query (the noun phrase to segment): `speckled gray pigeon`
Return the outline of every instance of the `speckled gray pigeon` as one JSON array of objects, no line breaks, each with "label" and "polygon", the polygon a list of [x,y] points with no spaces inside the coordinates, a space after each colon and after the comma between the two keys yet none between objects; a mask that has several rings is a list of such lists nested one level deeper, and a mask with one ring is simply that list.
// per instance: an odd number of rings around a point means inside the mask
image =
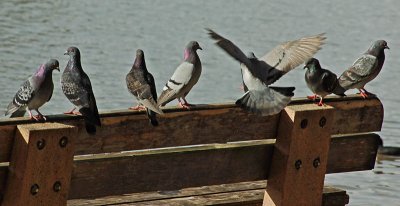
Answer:
[{"label": "speckled gray pigeon", "polygon": [[354,62],[352,66],[345,71],[343,73],[339,78],[339,84],[342,88],[335,89],[334,94],[343,93],[349,89],[358,89],[362,97],[367,98],[370,93],[364,89],[364,86],[378,75],[382,68],[385,60],[385,56],[384,49],[389,49],[386,41],[382,40],[379,40],[374,42],[370,48],[359,58]]},{"label": "speckled gray pigeon", "polygon": [[[177,68],[172,76],[168,81],[164,87],[162,92],[158,100],[158,105],[164,106],[171,101],[177,98],[180,106],[184,108],[190,108],[190,105],[185,98],[192,88],[198,81],[200,77],[202,69],[200,59],[197,53],[196,54],[197,49],[203,50],[196,41],[191,41],[186,45],[184,52],[184,60]],[[182,98],[183,102],[180,99]]]},{"label": "speckled gray pigeon", "polygon": [[[313,96],[307,96],[307,98],[315,100],[318,96],[321,100],[317,103],[319,107],[323,105],[323,98],[328,95],[332,93],[335,89],[335,88],[339,86],[338,82],[337,75],[330,71],[322,68],[317,58],[312,58],[308,61],[307,61],[304,67],[306,69],[305,76],[305,80],[308,87],[314,94]],[[344,93],[341,93],[340,96],[344,96]]]},{"label": "speckled gray pigeon", "polygon": [[139,104],[135,107],[131,107],[130,109],[136,110],[140,109],[145,106],[147,115],[150,121],[153,126],[157,126],[158,122],[156,118],[156,113],[163,114],[162,109],[161,111],[157,105],[157,95],[155,83],[152,74],[148,72],[145,61],[144,53],[140,48],[136,52],[136,57],[133,65],[130,71],[126,76],[126,82],[128,90],[135,96]]},{"label": "speckled gray pigeon", "polygon": [[262,115],[270,115],[278,113],[289,103],[293,95],[294,87],[267,87],[283,75],[295,68],[309,59],[320,49],[325,39],[324,34],[316,35],[282,43],[260,58],[255,57],[254,52],[247,56],[234,44],[229,40],[223,37],[210,29],[207,29],[211,38],[217,41],[216,44],[232,57],[241,63],[242,76],[244,84],[245,94],[235,102],[246,109]]},{"label": "speckled gray pigeon", "polygon": [[[83,70],[81,64],[80,52],[78,48],[74,47],[69,47],[63,55],[69,55],[70,58],[61,78],[61,84],[63,92],[70,102],[76,106],[81,114],[84,116],[85,121],[86,129],[89,134],[96,134],[96,126],[101,126],[101,123],[97,107],[90,80],[86,73]],[[65,114],[77,114],[76,112],[74,113],[75,108]]]},{"label": "speckled gray pigeon", "polygon": [[[11,114],[10,117],[23,117],[27,110],[30,118],[38,121],[42,119],[46,120],[46,117],[41,114],[38,109],[47,102],[51,99],[53,91],[54,86],[52,78],[52,73],[54,69],[59,71],[59,62],[54,59],[50,59],[49,61],[41,65],[35,73],[24,82],[18,91],[15,95],[11,103],[9,104],[5,115]],[[31,110],[37,111],[37,116],[32,115]]]}]

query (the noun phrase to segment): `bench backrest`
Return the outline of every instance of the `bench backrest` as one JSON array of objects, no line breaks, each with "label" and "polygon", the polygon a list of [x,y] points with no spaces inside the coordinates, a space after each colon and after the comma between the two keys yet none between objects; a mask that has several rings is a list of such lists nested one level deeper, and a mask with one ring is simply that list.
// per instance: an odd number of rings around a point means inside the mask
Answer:
[{"label": "bench backrest", "polygon": [[[283,119],[284,111],[276,115],[263,117],[246,112],[232,104],[222,105],[199,105],[189,111],[173,108],[165,109],[165,116],[160,116],[160,124],[157,128],[150,125],[144,113],[124,110],[101,113],[102,126],[95,135],[87,135],[81,117],[61,115],[48,116],[49,121],[62,124],[43,123],[27,124],[32,122],[23,117],[0,121],[0,193],[5,196],[4,201],[10,196],[10,185],[14,184],[36,194],[29,194],[34,198],[45,192],[42,185],[49,184],[55,192],[58,188],[57,180],[61,187],[60,199],[68,194],[68,199],[90,198],[129,193],[165,190],[176,190],[180,188],[268,179],[277,136],[281,136],[285,128],[291,128]],[[344,98],[331,97],[326,100],[328,106],[319,108],[306,99],[295,99],[285,110],[303,108],[314,110],[329,110],[333,117],[327,117],[331,136],[326,167],[326,173],[346,172],[373,169],[379,141],[379,136],[370,132],[380,131],[383,120],[383,107],[378,98],[364,99],[353,96]],[[28,176],[23,172],[17,173],[16,169],[32,172],[27,168],[38,167],[45,179],[34,176],[13,184],[17,176]],[[45,173],[47,167],[54,171],[51,175]],[[308,121],[308,124],[321,124],[322,118],[317,122]],[[41,144],[42,139],[46,142],[45,147],[40,150]],[[37,161],[33,164],[29,165],[21,161]],[[310,117],[304,117],[311,119],[314,112],[310,112]],[[62,147],[63,141],[67,141],[66,146]]]}]

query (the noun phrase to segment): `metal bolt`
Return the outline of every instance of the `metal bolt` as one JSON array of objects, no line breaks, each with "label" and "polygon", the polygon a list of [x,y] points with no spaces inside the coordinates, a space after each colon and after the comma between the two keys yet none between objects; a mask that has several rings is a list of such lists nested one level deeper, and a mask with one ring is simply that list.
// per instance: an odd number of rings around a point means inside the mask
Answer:
[{"label": "metal bolt", "polygon": [[60,147],[64,148],[64,146],[65,148],[68,143],[68,138],[65,136],[64,136],[60,139],[59,143]]},{"label": "metal bolt", "polygon": [[30,192],[32,195],[36,195],[39,191],[39,186],[37,184],[33,184],[31,187]]},{"label": "metal bolt", "polygon": [[308,124],[308,120],[306,119],[304,119],[302,120],[300,125],[302,129],[305,129],[306,128]]},{"label": "metal bolt", "polygon": [[297,160],[295,163],[295,167],[298,171],[300,169],[302,165],[302,161],[301,160]]},{"label": "metal bolt", "polygon": [[322,117],[319,122],[320,127],[324,127],[326,123],[326,121],[327,121],[325,117]]},{"label": "metal bolt", "polygon": [[40,139],[42,140],[37,141],[37,147],[40,151],[41,150],[45,147],[46,143],[44,139]]},{"label": "metal bolt", "polygon": [[53,190],[56,192],[59,192],[61,189],[61,182],[57,181],[56,181],[53,186]]},{"label": "metal bolt", "polygon": [[315,160],[314,158],[313,164],[314,168],[316,168],[321,164],[320,159],[318,156]]}]

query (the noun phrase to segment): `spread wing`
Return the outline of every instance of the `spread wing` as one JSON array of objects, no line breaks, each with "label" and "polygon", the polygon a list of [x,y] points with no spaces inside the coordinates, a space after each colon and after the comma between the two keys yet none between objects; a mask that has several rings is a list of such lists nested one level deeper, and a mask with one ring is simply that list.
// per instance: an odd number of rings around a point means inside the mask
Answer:
[{"label": "spread wing", "polygon": [[227,53],[236,60],[244,64],[249,68],[253,67],[252,66],[251,62],[246,56],[240,49],[239,47],[238,47],[233,43],[229,40],[223,37],[212,30],[210,29],[205,29],[210,33],[208,33],[211,38],[215,40],[216,40],[216,44]]},{"label": "spread wing", "polygon": [[259,59],[265,62],[272,67],[285,73],[286,73],[295,68],[309,59],[319,50],[320,50],[323,43],[326,38],[323,33],[313,36],[305,37],[292,41],[285,42],[277,46],[265,55]]},{"label": "spread wing", "polygon": [[378,62],[377,58],[372,55],[366,54],[356,60],[350,68],[343,72],[339,79],[339,83],[342,87],[346,89],[350,89],[353,85],[357,84],[363,81],[371,75],[375,67],[377,66]]}]

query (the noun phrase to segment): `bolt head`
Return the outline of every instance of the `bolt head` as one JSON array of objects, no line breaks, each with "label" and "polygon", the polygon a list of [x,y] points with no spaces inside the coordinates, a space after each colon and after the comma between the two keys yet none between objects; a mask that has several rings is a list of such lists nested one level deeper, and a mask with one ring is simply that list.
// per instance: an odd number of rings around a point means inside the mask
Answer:
[{"label": "bolt head", "polygon": [[295,166],[296,170],[299,170],[300,169],[302,165],[302,161],[300,159],[295,162]]},{"label": "bolt head", "polygon": [[38,184],[33,184],[31,187],[30,192],[32,195],[36,195],[39,191],[39,187]]},{"label": "bolt head", "polygon": [[43,139],[39,139],[41,140],[37,141],[37,145],[36,143],[38,149],[41,150],[45,147],[46,143],[47,142]]},{"label": "bolt head", "polygon": [[61,182],[60,181],[56,181],[53,186],[53,190],[56,192],[59,192],[61,189]]},{"label": "bolt head", "polygon": [[325,117],[322,117],[319,122],[319,126],[322,128],[325,126],[327,121]]},{"label": "bolt head", "polygon": [[303,119],[300,124],[301,128],[304,129],[306,128],[308,124],[308,120],[307,119]]},{"label": "bolt head", "polygon": [[313,164],[314,168],[316,168],[321,164],[320,159],[319,157],[318,157],[314,159]]},{"label": "bolt head", "polygon": [[61,147],[63,148],[67,146],[68,142],[68,138],[65,136],[64,136],[60,139],[59,143],[60,147]]}]

